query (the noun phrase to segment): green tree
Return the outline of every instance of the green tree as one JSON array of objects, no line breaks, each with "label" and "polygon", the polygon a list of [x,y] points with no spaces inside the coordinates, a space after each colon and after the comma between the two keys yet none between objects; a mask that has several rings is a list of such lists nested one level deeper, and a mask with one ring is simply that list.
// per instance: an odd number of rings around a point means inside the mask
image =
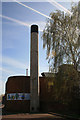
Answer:
[{"label": "green tree", "polygon": [[77,69],[80,64],[80,31],[79,22],[80,22],[78,18],[79,18],[79,12],[80,14],[79,10],[80,4],[76,5],[72,5],[71,11],[72,13],[72,15],[70,15],[59,10],[58,10],[55,12],[50,13],[50,18],[51,16],[52,20],[48,19],[45,27],[43,31],[42,40],[43,38],[43,48],[46,48],[47,46],[47,55],[46,59],[48,59],[48,62],[50,66],[50,71],[52,70],[56,72],[59,66],[63,64],[73,64],[76,70],[77,70]]}]

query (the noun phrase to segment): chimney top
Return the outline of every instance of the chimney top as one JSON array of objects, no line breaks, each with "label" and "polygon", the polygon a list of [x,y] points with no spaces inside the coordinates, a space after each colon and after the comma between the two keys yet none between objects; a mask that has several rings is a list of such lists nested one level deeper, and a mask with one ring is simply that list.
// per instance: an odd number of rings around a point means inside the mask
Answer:
[{"label": "chimney top", "polygon": [[32,25],[31,28],[31,34],[33,32],[37,32],[38,34],[38,25]]}]

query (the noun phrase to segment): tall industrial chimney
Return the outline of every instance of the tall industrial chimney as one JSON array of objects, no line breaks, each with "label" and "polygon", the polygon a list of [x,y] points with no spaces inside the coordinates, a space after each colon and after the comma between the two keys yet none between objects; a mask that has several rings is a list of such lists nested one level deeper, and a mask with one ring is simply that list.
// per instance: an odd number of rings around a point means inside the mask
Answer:
[{"label": "tall industrial chimney", "polygon": [[38,42],[38,26],[36,25],[32,25],[31,28],[31,44],[30,59],[30,95],[31,93],[30,102],[30,112],[39,112],[39,50],[37,49],[39,49],[38,45],[39,47]]}]

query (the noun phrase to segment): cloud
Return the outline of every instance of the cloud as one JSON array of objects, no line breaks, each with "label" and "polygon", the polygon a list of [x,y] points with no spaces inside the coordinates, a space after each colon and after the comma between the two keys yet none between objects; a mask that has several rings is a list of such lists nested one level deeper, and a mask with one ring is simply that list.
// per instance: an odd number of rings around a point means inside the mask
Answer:
[{"label": "cloud", "polygon": [[[46,0],[17,0],[20,2],[46,2]],[[13,2],[15,1],[9,0],[2,0],[2,2]]]},{"label": "cloud", "polygon": [[5,86],[6,80],[5,82],[1,80],[0,81],[0,95],[5,93]]},{"label": "cloud", "polygon": [[36,22],[30,21],[31,22],[28,21],[25,23],[29,24],[30,27],[32,24],[35,24],[39,26],[39,31],[42,32],[46,24],[46,22],[42,21],[34,21]]},{"label": "cloud", "polygon": [[0,67],[0,71],[3,72],[7,73],[14,74],[14,72],[10,70],[6,69],[2,67]]},{"label": "cloud", "polygon": [[[11,73],[12,75],[13,71],[0,67],[0,95],[5,93],[5,82],[6,84],[5,74],[10,74]],[[4,74],[5,75],[2,74],[3,72]]]},{"label": "cloud", "polygon": [[2,60],[3,65],[4,63],[13,67],[21,69],[26,69],[26,63],[23,63],[17,60],[7,57],[4,57],[3,55]]},{"label": "cloud", "polygon": [[52,5],[57,7],[59,10],[61,8],[62,9],[67,13],[71,15],[73,14],[67,9],[60,4],[54,0],[47,0],[48,2],[52,4]]},{"label": "cloud", "polygon": [[1,21],[0,24],[8,25],[19,26],[20,26],[20,24],[16,24],[16,22],[4,21],[3,20],[1,24]]},{"label": "cloud", "polygon": [[16,0],[14,0],[15,2],[31,10],[47,18],[52,20],[52,18],[48,16],[47,15],[40,12],[34,9],[33,8],[26,5]]},{"label": "cloud", "polygon": [[[33,24],[37,24],[39,27],[39,31],[43,31],[44,28],[46,24],[46,22],[42,21],[34,21],[36,22],[30,21],[31,22],[28,21],[23,22],[29,26],[26,27],[29,27]],[[16,26],[20,24],[16,24],[15,22],[10,23],[12,22],[3,22],[3,24],[15,25]],[[11,34],[11,31],[8,32]],[[6,32],[7,32],[7,31],[6,30]]]},{"label": "cloud", "polygon": [[[2,58],[4,59],[2,59],[2,62],[0,58],[0,64],[3,63],[3,65],[6,65],[4,67],[0,67],[0,94],[5,93],[5,83],[6,83],[6,81],[9,76],[13,76],[13,75],[24,75],[23,71],[25,71],[26,70],[26,67],[28,68],[26,65],[29,65],[27,63],[23,63],[15,59],[13,59],[9,57],[3,56]],[[9,65],[7,66],[7,65]],[[7,68],[6,68],[7,67]],[[17,68],[17,69],[16,69]]]},{"label": "cloud", "polygon": [[19,24],[22,25],[29,27],[29,25],[24,22],[10,17],[3,15],[0,14],[0,17],[11,21]]},{"label": "cloud", "polygon": [[48,72],[49,70],[49,66],[41,66],[40,68],[40,72]]},{"label": "cloud", "polygon": [[[17,0],[20,2],[48,2],[45,0]],[[56,2],[79,2],[79,0],[64,0],[66,1],[62,0],[56,0]],[[9,0],[2,0],[2,2],[13,2],[15,1]]]}]

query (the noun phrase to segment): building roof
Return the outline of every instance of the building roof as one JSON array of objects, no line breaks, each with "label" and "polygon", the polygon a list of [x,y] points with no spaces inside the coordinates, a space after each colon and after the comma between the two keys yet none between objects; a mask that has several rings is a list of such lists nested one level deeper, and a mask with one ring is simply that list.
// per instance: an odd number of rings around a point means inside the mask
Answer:
[{"label": "building roof", "polygon": [[44,72],[40,74],[44,77],[54,77],[55,75],[55,73],[51,72]]}]

